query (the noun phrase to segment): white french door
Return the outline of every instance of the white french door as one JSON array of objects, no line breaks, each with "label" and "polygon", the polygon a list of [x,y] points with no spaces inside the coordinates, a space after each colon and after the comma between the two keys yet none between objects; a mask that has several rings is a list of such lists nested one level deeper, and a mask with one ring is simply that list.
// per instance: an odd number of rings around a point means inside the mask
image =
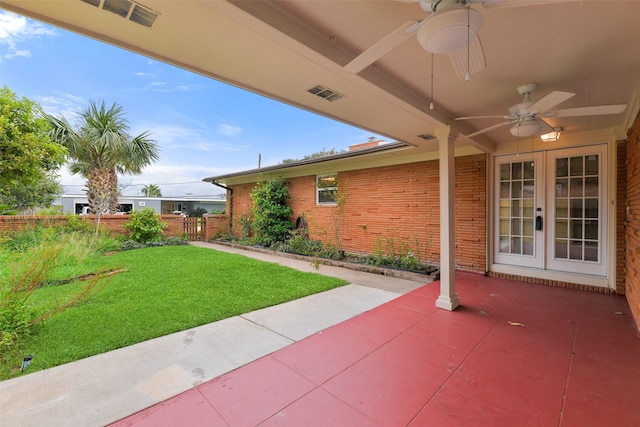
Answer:
[{"label": "white french door", "polygon": [[604,277],[607,273],[607,199],[606,146],[602,145],[499,157],[495,157],[495,178],[494,263],[499,264],[527,267],[544,270]]},{"label": "white french door", "polygon": [[496,233],[495,254],[494,258],[496,263],[538,268],[543,268],[544,240],[540,230],[536,231],[536,218],[544,208],[543,192],[541,186],[543,179],[542,152],[518,156],[508,156],[496,158],[496,218],[495,227]]}]

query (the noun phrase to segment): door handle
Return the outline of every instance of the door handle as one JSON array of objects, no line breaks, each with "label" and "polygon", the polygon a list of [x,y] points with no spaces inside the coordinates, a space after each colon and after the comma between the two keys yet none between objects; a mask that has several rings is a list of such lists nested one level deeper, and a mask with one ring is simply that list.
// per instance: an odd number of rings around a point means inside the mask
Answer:
[{"label": "door handle", "polygon": [[535,219],[535,230],[537,231],[541,231],[543,228],[543,220],[542,216],[538,215]]}]

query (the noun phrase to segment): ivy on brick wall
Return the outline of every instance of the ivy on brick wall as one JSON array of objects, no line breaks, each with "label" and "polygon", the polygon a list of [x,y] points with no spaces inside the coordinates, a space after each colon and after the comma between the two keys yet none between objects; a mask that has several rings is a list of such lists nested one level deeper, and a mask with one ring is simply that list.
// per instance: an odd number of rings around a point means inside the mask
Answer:
[{"label": "ivy on brick wall", "polygon": [[292,208],[286,204],[291,195],[285,182],[281,180],[269,180],[259,182],[251,192],[251,196],[253,203],[253,226],[255,233],[256,243],[265,246],[270,246],[277,242],[284,242],[288,237],[293,225],[291,220],[292,214]]}]

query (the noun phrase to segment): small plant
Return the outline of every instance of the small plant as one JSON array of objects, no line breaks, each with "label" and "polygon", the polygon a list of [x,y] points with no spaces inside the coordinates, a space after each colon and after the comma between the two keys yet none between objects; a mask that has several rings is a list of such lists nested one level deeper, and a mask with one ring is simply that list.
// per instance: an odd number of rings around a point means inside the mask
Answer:
[{"label": "small plant", "polygon": [[323,246],[322,242],[308,238],[306,233],[301,230],[290,230],[290,236],[288,240],[282,244],[282,251],[289,252],[309,256],[318,256],[318,254],[322,252]]},{"label": "small plant", "polygon": [[250,212],[246,212],[237,220],[240,225],[241,229],[241,235],[240,237],[242,241],[247,241],[251,238],[252,234],[253,222],[253,218]]},{"label": "small plant", "polygon": [[135,242],[144,243],[161,240],[164,234],[164,230],[168,225],[167,223],[163,222],[153,209],[149,208],[147,208],[140,210],[135,210],[131,212],[129,221],[122,226],[129,231],[129,235]]},{"label": "small plant", "polygon": [[151,241],[143,243],[137,241],[131,240],[124,241],[121,245],[119,249],[123,251],[146,248],[149,247],[174,246],[188,245],[188,239],[179,237],[168,237],[168,238],[160,240]]},{"label": "small plant", "polygon": [[138,249],[146,248],[148,246],[144,243],[142,243],[132,240],[127,240],[122,244],[120,249],[123,251],[133,250]]},{"label": "small plant", "polygon": [[390,230],[391,235],[385,239],[379,237],[376,242],[374,252],[370,255],[366,261],[367,263],[379,266],[383,266],[408,270],[423,270],[425,266],[420,257],[420,250],[422,246],[417,239],[411,246],[406,238],[398,238],[393,235],[394,230]]}]

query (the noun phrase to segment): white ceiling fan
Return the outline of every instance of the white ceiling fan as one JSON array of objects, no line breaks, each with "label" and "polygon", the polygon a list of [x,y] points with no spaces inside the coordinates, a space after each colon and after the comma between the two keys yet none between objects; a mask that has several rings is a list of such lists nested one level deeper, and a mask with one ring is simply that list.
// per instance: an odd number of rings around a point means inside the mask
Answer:
[{"label": "white ceiling fan", "polygon": [[[395,48],[415,33],[420,44],[426,51],[437,54],[444,53],[449,53],[457,74],[461,77],[468,73],[477,72],[486,66],[484,55],[478,34],[480,28],[482,24],[482,15],[467,5],[474,0],[397,0],[408,3],[419,2],[422,9],[429,14],[426,18],[418,18],[405,23],[356,57],[342,69],[347,72],[358,73]],[[472,62],[467,58],[473,58],[473,71],[467,66]]]},{"label": "white ceiling fan", "polygon": [[494,119],[501,118],[507,120],[500,123],[467,135],[470,138],[504,126],[511,125],[510,132],[515,137],[525,137],[553,132],[554,128],[542,119],[553,117],[573,117],[618,114],[624,111],[628,105],[624,104],[589,106],[549,111],[556,106],[572,97],[576,93],[557,91],[551,92],[536,102],[531,101],[529,96],[537,87],[537,83],[528,83],[517,88],[518,93],[524,96],[524,101],[509,108],[509,115],[495,115],[460,117],[455,120]]},{"label": "white ceiling fan", "polygon": [[486,66],[484,54],[478,34],[483,21],[482,14],[469,6],[473,3],[482,3],[485,8],[527,6],[570,1],[576,0],[396,0],[407,3],[419,3],[422,9],[429,15],[425,18],[417,18],[405,23],[356,57],[349,63],[342,68],[345,72],[358,73],[395,48],[415,33],[420,44],[426,51],[437,54],[449,53],[454,67],[459,77],[469,78],[469,74],[479,71]]}]

